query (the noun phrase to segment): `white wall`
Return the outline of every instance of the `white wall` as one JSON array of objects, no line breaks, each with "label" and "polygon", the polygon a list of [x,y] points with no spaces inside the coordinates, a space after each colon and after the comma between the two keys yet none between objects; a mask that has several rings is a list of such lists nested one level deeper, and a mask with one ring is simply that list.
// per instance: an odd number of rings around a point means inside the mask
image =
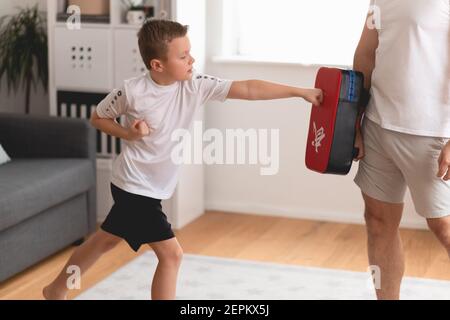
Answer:
[{"label": "white wall", "polygon": [[[206,128],[218,128],[222,130],[229,128],[280,128],[280,170],[276,176],[260,176],[259,166],[241,165],[220,165],[206,166],[206,209],[279,216],[284,216],[333,221],[363,223],[363,204],[359,189],[352,181],[357,169],[357,165],[353,166],[352,170],[348,176],[321,175],[307,170],[304,163],[305,144],[309,121],[310,105],[299,99],[287,99],[278,101],[260,102],[252,102],[231,100],[223,104],[211,102],[206,109]],[[221,54],[221,1],[207,1],[207,56],[206,72],[224,78],[237,80],[254,78],[278,82],[301,87],[313,87],[317,68],[302,65],[226,62],[214,62],[210,58]],[[415,214],[408,194],[403,222],[403,226],[414,227],[424,227],[426,222]],[[297,41],[295,38],[286,41]]]},{"label": "white wall", "polygon": [[[20,89],[16,93],[12,90],[10,95],[7,91],[6,81],[3,79],[1,83],[0,92],[0,112],[4,112],[25,113],[25,94],[24,90]],[[49,102],[48,97],[41,85],[38,85],[36,93],[32,87],[31,93],[30,104],[31,114],[49,114]],[[46,9],[46,0],[23,0],[19,1],[7,0],[2,0],[0,3],[0,16],[15,14],[18,7],[32,6],[38,2],[39,9],[45,11]]]}]

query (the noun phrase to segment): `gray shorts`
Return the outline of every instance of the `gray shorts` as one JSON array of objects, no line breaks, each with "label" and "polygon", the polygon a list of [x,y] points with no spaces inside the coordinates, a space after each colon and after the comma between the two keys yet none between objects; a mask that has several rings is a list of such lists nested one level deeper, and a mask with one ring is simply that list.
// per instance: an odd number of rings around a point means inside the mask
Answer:
[{"label": "gray shorts", "polygon": [[449,139],[442,138],[419,136],[388,130],[383,128],[366,117],[362,129],[365,147],[365,158],[360,162],[358,171],[354,181],[366,195],[378,200],[390,203],[403,203],[406,187],[408,187],[417,213],[426,218],[438,218],[450,215],[450,182],[446,182],[436,176],[438,169],[438,159],[441,151]]}]

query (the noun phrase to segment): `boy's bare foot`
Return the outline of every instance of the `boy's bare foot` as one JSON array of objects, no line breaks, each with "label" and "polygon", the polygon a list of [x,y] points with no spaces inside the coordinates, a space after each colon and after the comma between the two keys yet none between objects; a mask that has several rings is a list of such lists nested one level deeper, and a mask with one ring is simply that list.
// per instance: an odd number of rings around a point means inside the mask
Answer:
[{"label": "boy's bare foot", "polygon": [[53,289],[51,284],[45,287],[44,288],[42,292],[43,296],[46,300],[67,300],[67,298],[65,294],[61,294],[57,292]]}]

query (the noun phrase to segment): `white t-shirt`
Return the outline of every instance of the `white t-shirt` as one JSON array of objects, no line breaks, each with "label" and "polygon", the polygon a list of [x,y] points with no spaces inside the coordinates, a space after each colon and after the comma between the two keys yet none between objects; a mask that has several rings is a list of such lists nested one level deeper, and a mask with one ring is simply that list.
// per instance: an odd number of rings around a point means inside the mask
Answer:
[{"label": "white t-shirt", "polygon": [[450,137],[450,4],[449,0],[372,0],[372,5],[378,6],[381,17],[381,30],[378,30],[379,36],[379,46],[376,52],[376,62],[372,77],[371,99],[366,114],[368,118],[387,129],[415,135],[441,137]]},{"label": "white t-shirt", "polygon": [[135,119],[144,120],[148,124],[152,131],[150,135],[136,141],[129,141],[123,140],[123,150],[114,162],[112,171],[111,182],[125,191],[158,199],[167,199],[171,197],[177,184],[178,178],[179,166],[171,160],[171,151],[179,143],[171,139],[172,132],[177,129],[189,129],[197,109],[208,101],[213,100],[223,101],[227,98],[232,82],[207,75],[193,73],[192,80],[180,81],[168,86],[161,86],[154,82],[148,72],[142,76],[125,81],[123,88],[113,90],[96,108],[99,117],[103,118],[116,119],[121,115],[125,115],[125,127],[129,127]]}]

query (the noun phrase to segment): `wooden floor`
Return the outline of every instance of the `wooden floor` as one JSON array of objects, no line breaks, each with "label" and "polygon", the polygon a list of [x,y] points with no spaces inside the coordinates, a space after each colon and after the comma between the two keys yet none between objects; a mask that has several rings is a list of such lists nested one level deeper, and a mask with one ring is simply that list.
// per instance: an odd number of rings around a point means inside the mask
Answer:
[{"label": "wooden floor", "polygon": [[[364,226],[321,222],[284,218],[278,218],[217,212],[208,213],[176,233],[185,253],[299,265],[360,271],[365,272],[368,264],[366,254],[366,235]],[[430,232],[417,230],[401,230],[406,257],[406,275],[419,277],[450,280],[450,263],[446,252]],[[75,248],[71,247],[55,255],[14,277],[0,284],[0,299],[42,299],[41,293],[42,287],[50,282],[62,268]],[[73,298],[147,250],[147,246],[143,246],[136,255],[123,241],[120,245],[102,257],[85,275],[82,280],[82,290],[70,292],[69,298]],[[149,273],[149,284],[152,277]]]}]

